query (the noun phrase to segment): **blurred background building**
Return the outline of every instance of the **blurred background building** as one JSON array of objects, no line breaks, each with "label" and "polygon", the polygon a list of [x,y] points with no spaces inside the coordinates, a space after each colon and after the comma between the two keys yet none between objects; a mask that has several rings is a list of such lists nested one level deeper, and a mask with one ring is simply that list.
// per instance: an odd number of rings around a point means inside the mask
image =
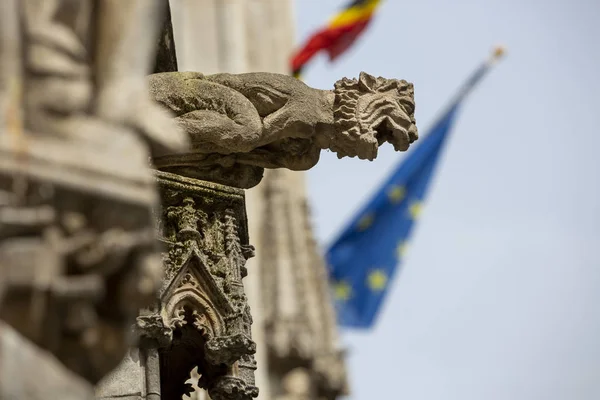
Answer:
[{"label": "blurred background building", "polygon": [[[310,208],[307,202],[305,173],[285,170],[267,170],[261,183],[246,193],[251,244],[256,247],[256,256],[247,263],[249,274],[245,282],[253,317],[253,337],[257,344],[256,358],[258,365],[256,376],[260,400],[282,399],[334,399],[347,392],[346,373],[343,354],[339,349],[335,316],[329,296],[326,272],[310,223]],[[170,0],[179,71],[196,71],[208,74],[223,72],[238,73],[258,71],[289,74],[289,59],[295,44],[293,6],[293,0]],[[191,396],[198,400],[206,398],[205,394],[197,392]]]}]

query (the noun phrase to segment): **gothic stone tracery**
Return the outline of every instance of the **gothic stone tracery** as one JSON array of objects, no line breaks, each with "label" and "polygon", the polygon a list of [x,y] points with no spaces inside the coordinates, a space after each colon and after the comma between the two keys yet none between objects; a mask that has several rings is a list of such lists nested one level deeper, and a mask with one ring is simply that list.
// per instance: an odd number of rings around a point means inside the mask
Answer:
[{"label": "gothic stone tracery", "polygon": [[247,275],[245,261],[255,253],[248,243],[244,196],[241,190],[172,174],[157,172],[163,202],[161,240],[165,246],[164,255],[165,277],[159,296],[160,300],[155,309],[143,312],[138,319],[138,332],[147,340],[154,340],[154,345],[159,349],[161,393],[164,399],[179,398],[191,389],[185,383],[196,366],[201,375],[198,386],[207,390],[213,399],[250,399],[259,393],[254,385],[253,371],[256,367],[253,357],[256,347],[251,338],[251,317],[241,279]]}]

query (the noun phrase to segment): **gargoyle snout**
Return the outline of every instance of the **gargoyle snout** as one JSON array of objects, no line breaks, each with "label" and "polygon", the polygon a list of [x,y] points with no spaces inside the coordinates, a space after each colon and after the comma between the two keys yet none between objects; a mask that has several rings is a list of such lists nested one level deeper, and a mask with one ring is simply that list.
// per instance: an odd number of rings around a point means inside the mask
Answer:
[{"label": "gargoyle snout", "polygon": [[396,118],[392,115],[387,115],[375,128],[375,136],[377,139],[379,146],[386,142],[387,142],[393,145],[396,151],[406,151],[409,147],[410,144],[416,140],[417,134],[416,126],[405,115],[399,118]]},{"label": "gargoyle snout", "polygon": [[419,136],[418,133],[418,129],[416,125],[417,124],[412,123],[408,131],[410,142],[411,143],[412,143],[417,140],[418,140]]}]

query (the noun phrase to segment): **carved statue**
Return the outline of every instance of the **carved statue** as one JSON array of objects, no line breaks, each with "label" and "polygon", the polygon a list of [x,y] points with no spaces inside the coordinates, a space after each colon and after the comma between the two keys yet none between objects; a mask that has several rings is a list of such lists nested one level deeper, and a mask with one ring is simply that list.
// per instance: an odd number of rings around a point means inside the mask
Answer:
[{"label": "carved statue", "polygon": [[[152,102],[147,92],[145,77],[150,71],[165,0],[1,0],[0,5],[0,283],[0,318],[32,345],[41,348],[26,358],[30,370],[48,365],[42,358],[54,356],[71,371],[57,387],[68,388],[74,372],[83,378],[80,383],[94,384],[119,363],[130,344],[131,327],[140,309],[154,299],[161,280],[162,266],[152,212],[158,201],[158,191],[148,160],[152,153],[183,150],[188,138],[177,129],[168,112]],[[35,400],[37,391],[23,386],[24,382],[1,375],[0,398],[25,398]],[[45,392],[44,398],[62,397],[59,393]],[[8,397],[16,388],[23,391],[21,396]],[[10,361],[0,359],[0,372]],[[7,329],[0,329],[0,336],[12,334]]]},{"label": "carved statue", "polygon": [[318,162],[320,149],[329,149],[337,153],[339,158],[346,156],[372,160],[376,157],[379,146],[385,142],[391,143],[397,151],[405,151],[418,136],[414,115],[414,102],[413,85],[403,80],[376,78],[363,72],[358,79],[343,79],[337,82],[333,91],[315,89],[292,77],[273,73],[219,74],[207,76],[193,72],[173,72],[150,75],[149,80],[150,91],[155,100],[173,112],[178,123],[190,136],[193,155],[164,154],[154,160],[159,167],[198,166],[204,162],[226,165],[243,164],[267,168],[286,168],[294,170],[307,170]]}]

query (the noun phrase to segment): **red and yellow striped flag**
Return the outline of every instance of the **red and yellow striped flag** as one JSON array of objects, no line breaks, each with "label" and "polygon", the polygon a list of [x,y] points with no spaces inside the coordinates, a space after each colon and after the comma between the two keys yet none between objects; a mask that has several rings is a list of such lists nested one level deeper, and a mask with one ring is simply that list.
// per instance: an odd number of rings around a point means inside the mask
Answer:
[{"label": "red and yellow striped flag", "polygon": [[301,49],[294,54],[291,60],[291,66],[294,76],[299,77],[301,71],[304,65],[319,51],[324,50],[328,53],[330,61],[333,61],[349,48],[360,35],[368,25],[372,18],[374,13],[383,0],[352,0],[345,8],[332,19],[326,27],[312,35]]}]

